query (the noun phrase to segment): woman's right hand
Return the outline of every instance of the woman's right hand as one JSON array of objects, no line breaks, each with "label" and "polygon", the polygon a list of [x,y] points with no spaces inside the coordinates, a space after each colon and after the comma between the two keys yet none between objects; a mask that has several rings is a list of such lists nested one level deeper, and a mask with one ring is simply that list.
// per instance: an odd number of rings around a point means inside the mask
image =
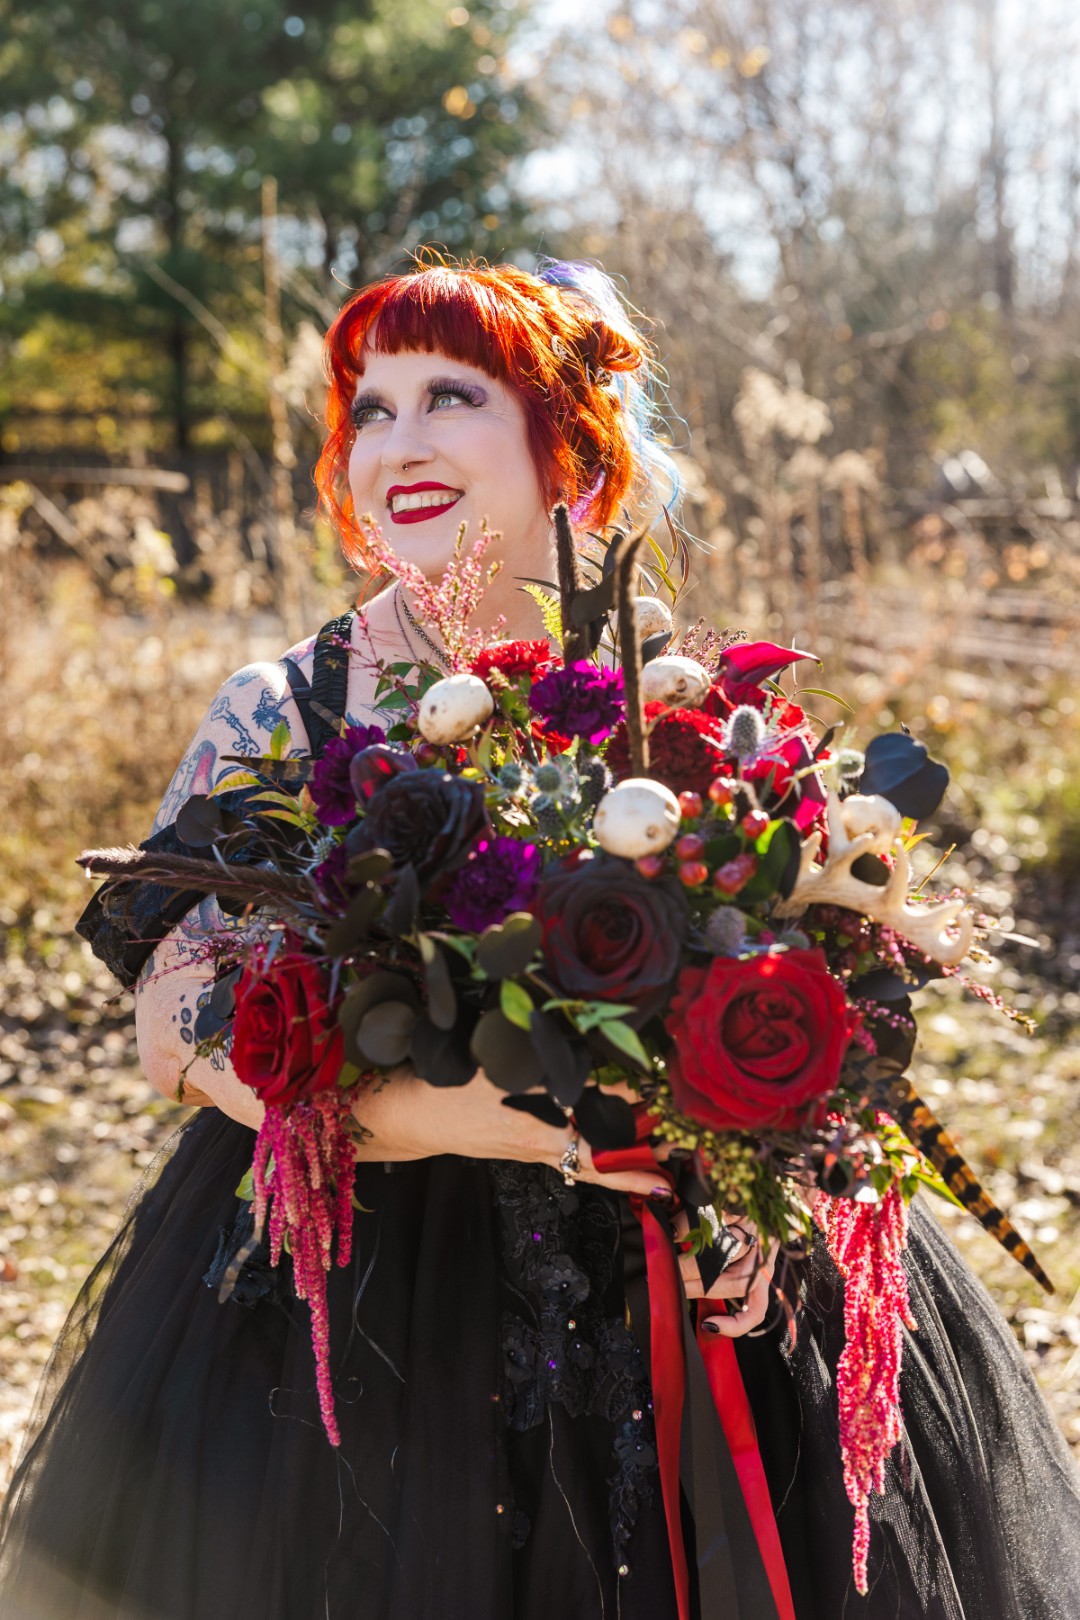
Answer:
[{"label": "woman's right hand", "polygon": [[578,1140],[579,1169],[575,1179],[612,1190],[647,1196],[671,1196],[661,1177],[644,1172],[603,1173],[593,1167],[590,1145],[569,1125],[558,1127],[547,1124],[527,1112],[502,1105],[505,1094],[480,1070],[465,1086],[441,1087],[429,1084],[407,1069],[398,1069],[382,1084],[375,1082],[360,1094],[352,1112],[359,1125],[369,1134],[357,1147],[357,1159],[368,1161],[406,1161],[444,1154],[545,1164],[557,1169],[571,1139]]}]

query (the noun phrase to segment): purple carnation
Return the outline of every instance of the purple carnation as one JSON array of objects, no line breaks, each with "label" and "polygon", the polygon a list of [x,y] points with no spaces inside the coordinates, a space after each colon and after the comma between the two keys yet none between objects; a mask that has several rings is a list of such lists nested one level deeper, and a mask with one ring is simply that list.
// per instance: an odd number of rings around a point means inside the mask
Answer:
[{"label": "purple carnation", "polygon": [[350,855],[345,845],[340,843],[311,871],[323,902],[334,911],[345,911],[352,893],[347,883],[347,873]]},{"label": "purple carnation", "polygon": [[385,742],[385,732],[380,726],[350,726],[343,737],[333,739],[328,743],[315,767],[308,786],[318,815],[323,824],[329,826],[344,825],[356,817],[356,800],[350,781],[350,765],[355,755],[368,746]]},{"label": "purple carnation", "polygon": [[625,713],[623,672],[599,668],[587,660],[580,660],[549,673],[533,685],[529,698],[530,707],[556,732],[564,736],[579,737],[594,745],[610,736]]},{"label": "purple carnation", "polygon": [[452,922],[463,931],[480,932],[503,919],[512,912],[528,909],[537,889],[541,867],[541,855],[538,847],[509,836],[501,835],[480,840],[468,862],[458,871],[444,892],[443,899]]}]

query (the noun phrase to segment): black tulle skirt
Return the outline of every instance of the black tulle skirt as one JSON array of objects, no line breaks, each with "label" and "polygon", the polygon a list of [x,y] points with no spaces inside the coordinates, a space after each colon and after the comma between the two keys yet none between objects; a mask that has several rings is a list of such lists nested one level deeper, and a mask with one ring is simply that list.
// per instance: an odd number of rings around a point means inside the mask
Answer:
[{"label": "black tulle skirt", "polygon": [[[250,1161],[252,1133],[210,1109],[180,1131],[78,1301],[50,1367],[34,1437],[8,1497],[0,1562],[2,1620],[653,1620],[675,1620],[675,1598],[652,1440],[646,1357],[625,1324],[626,1279],[638,1261],[624,1201],[585,1187],[569,1192],[551,1171],[450,1158],[358,1169],[355,1257],[331,1276],[332,1360],[342,1446],[331,1448],[319,1422],[308,1310],[292,1296],[287,1262],[275,1273],[257,1253],[224,1304],[217,1295],[225,1263],[247,1234],[235,1190]],[[907,1259],[917,1331],[906,1343],[902,1393],[907,1438],[890,1463],[887,1495],[873,1503],[870,1595],[860,1598],[851,1584],[851,1510],[842,1487],[833,1371],[842,1345],[841,1285],[822,1249],[808,1261],[794,1349],[776,1333],[738,1342],[799,1620],[1069,1620],[1080,1615],[1080,1492],[1073,1464],[1001,1315],[918,1200]]]}]

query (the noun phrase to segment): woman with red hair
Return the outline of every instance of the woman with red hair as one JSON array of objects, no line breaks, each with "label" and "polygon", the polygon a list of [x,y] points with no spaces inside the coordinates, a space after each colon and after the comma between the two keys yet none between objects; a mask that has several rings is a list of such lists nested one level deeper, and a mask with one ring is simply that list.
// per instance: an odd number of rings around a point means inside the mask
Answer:
[{"label": "woman with red hair", "polygon": [[[0,1565],[2,1620],[682,1620],[915,1620],[1050,1620],[1080,1612],[1080,1505],[1066,1455],[1002,1320],[932,1222],[915,1210],[908,1267],[918,1333],[905,1367],[906,1440],[874,1509],[874,1564],[867,1598],[850,1587],[850,1510],[841,1473],[833,1381],[842,1338],[839,1280],[822,1248],[809,1257],[794,1344],[769,1314],[772,1256],[759,1257],[752,1232],[708,1290],[689,1256],[680,1263],[687,1296],[718,1301],[713,1329],[734,1339],[751,1415],[732,1445],[759,1448],[767,1490],[754,1509],[774,1522],[769,1602],[748,1605],[739,1576],[759,1555],[741,1508],[724,1531],[734,1594],[721,1613],[696,1590],[679,1597],[660,1490],[639,1230],[626,1196],[669,1198],[644,1172],[601,1173],[583,1140],[572,1186],[563,1174],[571,1133],[509,1107],[481,1072],[463,1087],[435,1088],[405,1070],[358,1098],[354,1262],[329,1276],[330,1357],[342,1444],[330,1446],[320,1423],[309,1323],[282,1266],[251,1245],[251,1206],[238,1195],[262,1106],[225,1059],[192,1058],[192,1015],[208,983],[189,946],[222,920],[211,905],[144,885],[123,921],[93,904],[80,926],[125,984],[138,980],[137,1031],[145,1072],[162,1093],[205,1105],[179,1135],[79,1299],[51,1368],[52,1406],[17,1471]],[[510,266],[430,264],[362,289],[327,336],[328,433],[315,478],[354,568],[366,571],[377,524],[398,556],[436,580],[453,554],[460,528],[497,530],[500,571],[478,611],[507,638],[539,638],[543,623],[522,581],[553,576],[551,504],[564,499],[583,530],[677,504],[677,477],[659,438],[651,355],[606,276],[589,266],[550,264],[537,276]],[[183,800],[224,775],[226,755],[263,752],[283,719],[297,754],[320,753],[341,727],[371,725],[377,659],[439,663],[445,652],[411,589],[392,569],[379,593],[273,663],[239,670],[217,694],[163,801],[151,847],[183,849],[172,823]],[[698,1435],[680,1534],[704,1583],[720,1549],[695,1513],[711,1465]]]}]

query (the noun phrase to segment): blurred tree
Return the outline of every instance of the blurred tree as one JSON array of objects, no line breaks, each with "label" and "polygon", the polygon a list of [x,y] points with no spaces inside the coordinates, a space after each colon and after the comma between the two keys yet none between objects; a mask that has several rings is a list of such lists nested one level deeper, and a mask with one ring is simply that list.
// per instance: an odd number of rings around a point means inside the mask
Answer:
[{"label": "blurred tree", "polygon": [[747,471],[730,412],[748,364],[825,400],[834,424],[826,452],[872,448],[893,487],[927,483],[931,458],[971,445],[1009,478],[1021,478],[1047,460],[1075,472],[1080,448],[1063,359],[1080,345],[1080,116],[1075,90],[1080,54],[1080,16],[1069,0],[1026,11],[998,0],[829,0],[813,7],[795,0],[617,0],[587,41],[570,29],[554,41],[543,69],[566,152],[576,160],[578,185],[555,198],[559,251],[586,251],[625,275],[635,298],[660,321],[676,395],[714,482],[733,490]]},{"label": "blurred tree", "polygon": [[[492,248],[512,239],[520,213],[506,171],[540,123],[528,90],[507,80],[504,52],[523,15],[518,0],[484,0],[449,9],[434,0],[160,0],[0,0],[0,72],[4,88],[0,218],[8,244],[6,313],[0,331],[0,409],[75,407],[114,419],[151,401],[169,412],[175,449],[186,450],[197,427],[224,405],[257,412],[266,384],[258,336],[261,185],[268,174],[278,181],[287,321],[313,308],[321,321],[338,300],[331,277],[361,279],[390,267],[420,240]],[[56,363],[57,353],[93,355],[89,375]]]}]

